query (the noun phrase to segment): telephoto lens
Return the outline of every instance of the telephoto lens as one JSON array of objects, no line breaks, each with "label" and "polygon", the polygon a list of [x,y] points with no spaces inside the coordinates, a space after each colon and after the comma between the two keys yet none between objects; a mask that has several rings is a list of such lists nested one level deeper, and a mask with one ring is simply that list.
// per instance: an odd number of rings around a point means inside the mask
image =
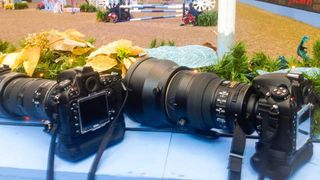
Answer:
[{"label": "telephoto lens", "polygon": [[286,179],[300,166],[308,161],[313,153],[313,147],[310,137],[311,122],[313,122],[314,103],[311,97],[313,91],[309,81],[301,74],[283,73],[276,73],[261,75],[253,79],[251,85],[221,79],[215,73],[197,73],[186,67],[182,67],[171,61],[148,58],[137,62],[130,67],[125,78],[125,82],[129,91],[129,96],[126,109],[127,115],[134,120],[148,126],[157,127],[175,127],[194,133],[207,134],[203,132],[210,132],[212,128],[219,129],[225,132],[233,132],[233,138],[229,158],[229,179],[239,179],[240,177],[242,159],[244,151],[246,135],[250,134],[256,131],[258,135],[258,141],[256,145],[256,152],[251,159],[252,166],[263,176]]},{"label": "telephoto lens", "polygon": [[[124,89],[122,84],[122,80],[119,74],[109,74],[101,75],[88,66],[69,69],[62,72],[57,75],[57,81],[48,80],[39,78],[32,78],[22,73],[12,72],[9,67],[5,66],[0,68],[0,116],[5,117],[29,117],[35,120],[48,120],[46,126],[46,131],[53,135],[54,138],[57,133],[57,145],[55,150],[60,157],[70,161],[78,161],[96,152],[105,133],[112,132],[115,128],[115,133],[112,133],[111,139],[109,145],[114,144],[122,140],[124,135],[125,127],[124,118],[122,113],[122,109],[125,103],[123,96],[124,94]],[[111,126],[112,122],[115,125]]]},{"label": "telephoto lens", "polygon": [[[135,120],[149,126],[156,127],[162,127],[179,125],[193,129],[206,131],[215,128],[222,129],[231,133],[234,128],[234,122],[241,119],[249,119],[253,110],[255,100],[254,96],[251,96],[252,92],[251,86],[241,83],[232,82],[219,78],[216,74],[210,73],[201,73],[195,72],[191,69],[179,66],[172,61],[164,60],[158,60],[154,58],[149,58],[140,61],[132,66],[128,71],[125,80],[127,86],[130,91],[126,110],[128,115]],[[250,123],[239,122],[248,134],[254,130]]]},{"label": "telephoto lens", "polygon": [[1,67],[0,72],[0,116],[10,117],[14,116],[19,117],[28,116],[34,119],[39,119],[46,120],[50,119],[51,114],[51,110],[48,99],[53,95],[56,95],[53,91],[57,84],[55,81],[36,78],[31,78],[26,75],[21,73],[11,72],[8,67]]}]

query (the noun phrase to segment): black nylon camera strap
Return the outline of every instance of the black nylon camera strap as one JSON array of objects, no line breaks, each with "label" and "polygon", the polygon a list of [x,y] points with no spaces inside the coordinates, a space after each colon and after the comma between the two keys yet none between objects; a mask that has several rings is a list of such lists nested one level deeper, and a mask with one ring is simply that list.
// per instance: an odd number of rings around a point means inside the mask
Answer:
[{"label": "black nylon camera strap", "polygon": [[57,134],[59,130],[60,125],[58,123],[56,126],[55,124],[51,130],[52,131],[52,135],[49,149],[47,165],[47,173],[46,180],[54,180],[54,164],[55,150],[56,144]]},{"label": "black nylon camera strap", "polygon": [[[279,111],[278,106],[269,106],[262,103],[259,103],[259,111],[262,116],[263,120],[261,124],[263,130],[261,134],[260,145],[261,146],[260,150],[261,156],[261,160],[262,164],[261,169],[264,170],[268,169],[269,156],[269,152],[271,143],[275,136],[276,136],[279,124],[279,120],[278,115],[279,117]],[[265,173],[263,170],[259,175],[259,180],[263,180],[265,177]]]},{"label": "black nylon camera strap", "polygon": [[87,177],[87,180],[94,180],[95,178],[95,174],[98,168],[99,162],[103,154],[105,149],[111,141],[113,133],[114,133],[115,127],[118,122],[119,116],[120,116],[122,112],[128,97],[128,93],[127,89],[123,83],[121,83],[123,88],[125,92],[125,97],[123,102],[120,108],[119,107],[119,111],[115,118],[111,123],[107,131],[104,135],[102,139],[91,167]]},{"label": "black nylon camera strap", "polygon": [[230,152],[229,157],[229,162],[228,166],[229,172],[228,179],[231,180],[240,180],[241,178],[241,172],[243,156],[245,148],[246,142],[246,135],[238,124],[239,123],[236,123],[235,128],[233,135],[232,143]]}]

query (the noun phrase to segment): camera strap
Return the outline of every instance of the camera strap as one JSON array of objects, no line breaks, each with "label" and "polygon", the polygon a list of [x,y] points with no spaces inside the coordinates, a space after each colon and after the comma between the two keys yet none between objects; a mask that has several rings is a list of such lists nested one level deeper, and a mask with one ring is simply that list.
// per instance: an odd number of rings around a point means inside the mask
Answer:
[{"label": "camera strap", "polygon": [[235,127],[234,131],[233,136],[230,153],[229,156],[229,162],[228,167],[229,171],[229,175],[228,179],[231,180],[240,180],[241,178],[241,172],[243,156],[245,148],[246,142],[246,135],[243,131],[238,123],[235,123]]},{"label": "camera strap", "polygon": [[46,179],[49,180],[54,180],[54,162],[55,152],[56,144],[57,134],[60,126],[58,122],[57,124],[52,126],[51,131],[52,135],[49,149],[47,165],[47,174]]},{"label": "camera strap", "polygon": [[97,170],[99,162],[102,156],[105,149],[108,145],[110,142],[112,138],[112,136],[114,132],[115,127],[117,123],[117,119],[119,118],[116,118],[116,119],[112,121],[107,131],[104,135],[101,142],[98,150],[95,157],[89,172],[88,175],[87,179],[90,180],[94,180],[95,178],[95,174]]},{"label": "camera strap", "polygon": [[125,105],[128,97],[128,93],[127,89],[123,83],[121,83],[123,90],[124,88],[125,93],[125,97],[121,106],[120,107],[118,112],[115,118],[111,123],[108,129],[104,135],[102,139],[100,144],[93,162],[89,171],[87,179],[90,180],[94,180],[96,171],[97,171],[98,165],[102,156],[104,152],[104,151],[110,142],[112,138],[113,132],[114,134],[115,127],[119,120],[120,115],[122,115],[122,112]]},{"label": "camera strap", "polygon": [[277,105],[271,105],[271,106],[267,104],[262,101],[259,101],[258,110],[258,111],[261,115],[262,119],[261,124],[262,129],[261,136],[259,143],[257,144],[260,148],[259,149],[261,156],[261,164],[262,162],[261,168],[262,170],[259,175],[259,180],[263,180],[265,177],[265,172],[269,167],[268,168],[269,156],[269,152],[272,141],[276,135],[278,130],[279,124],[279,109]]}]

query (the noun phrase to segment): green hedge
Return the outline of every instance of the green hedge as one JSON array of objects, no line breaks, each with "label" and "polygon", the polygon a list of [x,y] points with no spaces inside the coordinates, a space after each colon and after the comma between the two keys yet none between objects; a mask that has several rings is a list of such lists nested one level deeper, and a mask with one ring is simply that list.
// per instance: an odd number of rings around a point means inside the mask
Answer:
[{"label": "green hedge", "polygon": [[105,10],[98,10],[96,13],[96,20],[99,22],[110,22],[110,20],[108,16],[109,12]]},{"label": "green hedge", "polygon": [[94,6],[86,3],[82,4],[80,6],[80,11],[83,12],[96,12],[97,10],[98,9]]},{"label": "green hedge", "polygon": [[197,18],[197,25],[200,26],[217,26],[218,18],[218,12],[214,11],[208,11],[201,13]]},{"label": "green hedge", "polygon": [[14,8],[17,9],[27,9],[28,7],[28,6],[27,2],[18,2],[14,3]]}]

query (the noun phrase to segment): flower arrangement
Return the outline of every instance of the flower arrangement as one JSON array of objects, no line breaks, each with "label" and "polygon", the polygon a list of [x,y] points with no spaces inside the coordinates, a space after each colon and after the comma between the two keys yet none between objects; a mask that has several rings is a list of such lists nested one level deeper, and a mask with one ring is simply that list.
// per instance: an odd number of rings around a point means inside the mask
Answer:
[{"label": "flower arrangement", "polygon": [[133,46],[132,42],[128,40],[121,40],[113,42],[101,47],[95,51],[90,54],[87,58],[88,59],[86,65],[92,66],[94,70],[98,71],[99,72],[104,72],[110,70],[121,72],[123,77],[124,77],[128,69],[131,65],[133,63],[137,60],[136,58],[140,56],[140,55],[144,53],[143,49],[137,46]]},{"label": "flower arrangement", "polygon": [[71,29],[64,32],[53,30],[36,34],[29,34],[27,38],[25,38],[22,49],[13,53],[6,54],[2,55],[2,59],[1,64],[7,64],[14,71],[24,72],[30,76],[37,77],[42,77],[51,79],[55,77],[59,72],[65,69],[78,65],[84,65],[84,61],[79,64],[72,61],[72,59],[79,58],[93,49],[93,45],[83,39],[84,35],[76,31]]},{"label": "flower arrangement", "polygon": [[29,34],[27,38],[25,38],[22,49],[11,53],[0,54],[0,65],[7,65],[14,71],[23,72],[33,77],[39,77],[49,79],[55,79],[58,73],[64,70],[77,66],[83,66],[85,65],[92,66],[94,70],[103,73],[107,73],[112,71],[121,73],[124,76],[131,63],[135,62],[140,54],[145,52],[142,48],[132,45],[132,42],[127,40],[119,40],[101,47],[97,51],[90,42],[92,39],[85,40],[85,35],[73,29],[69,29],[64,32],[60,32],[55,30],[47,31],[35,34]]}]

